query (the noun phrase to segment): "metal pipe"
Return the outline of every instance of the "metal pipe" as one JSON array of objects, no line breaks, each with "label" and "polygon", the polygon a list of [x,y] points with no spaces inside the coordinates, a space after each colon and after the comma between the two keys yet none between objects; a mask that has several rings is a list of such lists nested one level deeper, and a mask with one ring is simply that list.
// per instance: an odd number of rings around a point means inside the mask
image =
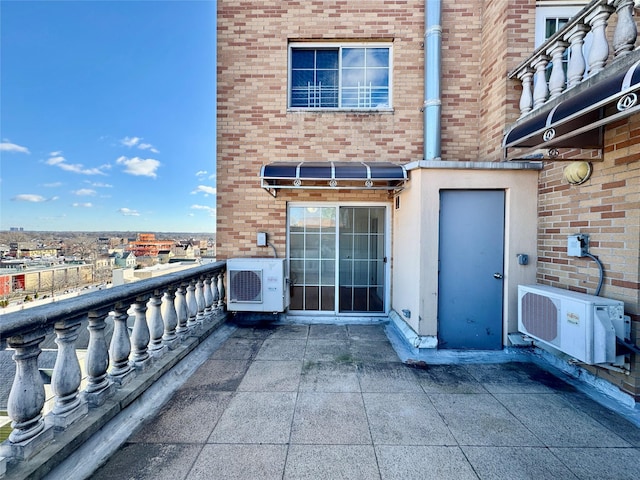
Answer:
[{"label": "metal pipe", "polygon": [[441,160],[441,39],[442,35],[441,16],[442,7],[441,0],[425,0],[424,65],[424,102],[423,107],[424,123],[423,127],[424,151],[424,160]]}]

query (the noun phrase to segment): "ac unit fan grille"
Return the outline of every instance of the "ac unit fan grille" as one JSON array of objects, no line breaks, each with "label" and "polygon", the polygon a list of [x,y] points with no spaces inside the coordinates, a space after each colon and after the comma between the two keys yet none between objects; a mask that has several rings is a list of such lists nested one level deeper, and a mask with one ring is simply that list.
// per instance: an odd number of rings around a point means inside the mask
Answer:
[{"label": "ac unit fan grille", "polygon": [[558,314],[557,307],[550,298],[540,295],[532,293],[527,293],[521,298],[522,318],[522,322],[528,333],[540,339],[551,343],[558,338]]},{"label": "ac unit fan grille", "polygon": [[236,271],[230,271],[230,302],[262,302],[262,286],[261,271],[245,270],[240,270]]}]

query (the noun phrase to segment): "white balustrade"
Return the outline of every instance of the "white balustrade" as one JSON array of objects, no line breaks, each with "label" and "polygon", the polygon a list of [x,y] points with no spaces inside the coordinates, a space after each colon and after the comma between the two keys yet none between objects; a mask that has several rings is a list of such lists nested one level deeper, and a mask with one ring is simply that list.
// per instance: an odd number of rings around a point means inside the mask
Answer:
[{"label": "white balustrade", "polygon": [[[120,388],[138,375],[152,375],[156,364],[151,360],[183,345],[191,349],[195,343],[188,341],[189,335],[201,335],[203,330],[190,331],[190,326],[213,321],[214,314],[221,322],[224,309],[224,261],[185,271],[114,288],[5,315],[0,326],[0,348],[11,348],[16,369],[7,405],[12,428],[9,438],[0,444],[0,457],[6,458],[7,474],[16,463],[27,461],[74,425],[73,432],[81,427],[89,409],[104,408],[107,400],[118,393]],[[45,414],[45,387],[38,364],[42,344],[49,333],[54,335],[58,346],[51,382],[53,395],[51,412]],[[82,328],[88,328],[89,336],[84,354],[86,378],[83,386],[77,342]],[[105,334],[110,319],[114,322],[109,345]],[[131,305],[134,313],[133,327],[128,324]],[[139,389],[147,388],[150,384],[144,383]]]},{"label": "white balustrade", "polygon": [[[587,78],[597,74],[607,67],[612,51],[614,60],[623,56],[634,50],[638,31],[635,17],[633,0],[593,0],[590,4],[539,47],[524,61],[510,73],[509,77],[521,81],[522,89],[519,105],[521,118],[544,105],[550,100],[558,98],[563,92],[576,86]],[[607,33],[607,27],[612,15],[615,16],[615,31],[610,45]],[[588,33],[591,38],[588,49],[585,53],[585,38]],[[551,73],[547,79],[547,65],[552,64]],[[562,64],[566,57],[566,73]]]}]

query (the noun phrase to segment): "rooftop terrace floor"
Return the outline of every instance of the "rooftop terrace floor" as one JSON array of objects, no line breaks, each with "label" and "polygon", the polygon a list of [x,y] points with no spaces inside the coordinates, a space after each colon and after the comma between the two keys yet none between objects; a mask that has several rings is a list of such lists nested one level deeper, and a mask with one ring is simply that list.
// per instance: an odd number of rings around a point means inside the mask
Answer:
[{"label": "rooftop terrace floor", "polygon": [[154,418],[142,424],[118,451],[92,475],[92,479],[339,479],[504,479],[533,478],[540,479],[640,479],[640,427],[604,407],[562,379],[530,362],[409,366],[401,362],[386,335],[384,325],[284,325],[266,327],[231,329],[228,337],[180,387]]}]

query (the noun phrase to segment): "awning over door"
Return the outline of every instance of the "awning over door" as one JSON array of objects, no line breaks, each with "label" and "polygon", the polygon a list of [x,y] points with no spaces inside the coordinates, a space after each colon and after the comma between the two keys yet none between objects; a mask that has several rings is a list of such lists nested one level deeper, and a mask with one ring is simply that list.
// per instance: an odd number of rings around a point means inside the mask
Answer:
[{"label": "awning over door", "polygon": [[276,162],[261,166],[260,172],[261,186],[275,197],[278,189],[339,189],[386,190],[394,193],[402,190],[407,179],[407,173],[404,166],[387,162],[347,162],[310,161],[306,162]]},{"label": "awning over door", "polygon": [[508,149],[528,147],[532,150],[539,149],[570,148],[603,149],[603,127],[607,124],[629,116],[640,111],[640,103],[637,98],[640,93],[640,62],[636,62],[629,68],[603,79],[573,95],[567,92],[567,98],[559,102],[550,110],[530,114],[528,118],[514,126],[504,137],[503,146],[508,157]]}]

